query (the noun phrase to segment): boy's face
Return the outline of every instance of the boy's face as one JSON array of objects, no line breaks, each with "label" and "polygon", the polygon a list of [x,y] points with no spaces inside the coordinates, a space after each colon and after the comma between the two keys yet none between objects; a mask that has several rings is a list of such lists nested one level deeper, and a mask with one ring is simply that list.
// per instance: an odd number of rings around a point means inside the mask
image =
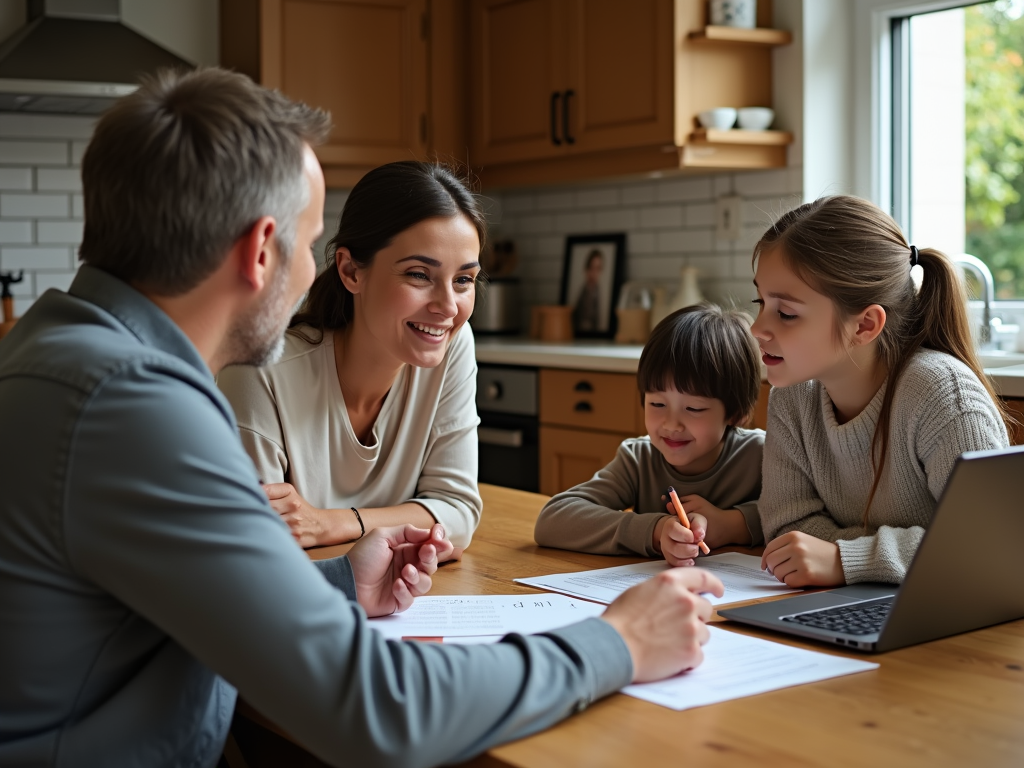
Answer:
[{"label": "boy's face", "polygon": [[721,452],[724,434],[729,423],[726,418],[724,405],[721,400],[696,396],[674,390],[645,393],[644,414],[646,427],[652,443],[672,466],[681,472],[692,475],[703,473],[713,467]]}]

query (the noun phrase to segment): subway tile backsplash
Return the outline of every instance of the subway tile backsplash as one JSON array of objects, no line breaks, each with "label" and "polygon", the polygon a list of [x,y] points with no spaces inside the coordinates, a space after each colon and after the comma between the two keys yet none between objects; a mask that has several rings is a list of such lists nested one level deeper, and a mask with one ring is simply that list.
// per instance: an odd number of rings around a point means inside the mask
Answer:
[{"label": "subway tile backsplash", "polygon": [[[773,220],[802,201],[802,173],[800,167],[756,172],[738,172],[578,185],[553,189],[509,190],[487,196],[493,238],[511,238],[516,242],[519,255],[518,271],[526,305],[557,303],[560,296],[565,240],[568,235],[624,232],[627,237],[626,279],[664,285],[674,291],[683,265],[698,268],[700,289],[708,299],[744,307],[754,295],[750,259],[753,246]],[[724,195],[737,195],[742,199],[740,237],[733,241],[716,237],[716,200]],[[530,309],[524,307],[524,322]]]},{"label": "subway tile backsplash", "polygon": [[38,296],[50,288],[67,289],[77,269],[77,249],[82,237],[83,219],[81,196],[80,161],[92,132],[95,118],[85,117],[0,113],[0,271],[25,270],[25,281],[11,286],[17,315],[23,314]]},{"label": "subway tile backsplash", "polygon": [[[800,202],[803,191],[800,167],[757,172],[738,172],[501,191],[484,195],[494,238],[512,238],[517,244],[525,305],[558,302],[566,236],[577,234],[623,232],[627,235],[626,279],[677,286],[681,266],[697,266],[701,289],[708,299],[744,305],[752,298],[750,250],[771,220]],[[35,299],[51,286],[66,290],[78,266],[77,253],[83,226],[80,163],[92,131],[93,118],[0,113],[0,270],[25,269],[26,281],[12,286],[17,314],[23,314]],[[736,194],[743,199],[741,237],[737,240],[719,240],[715,234],[717,197]],[[324,234],[317,246],[318,259],[335,229],[348,192],[330,189],[325,203]]]}]

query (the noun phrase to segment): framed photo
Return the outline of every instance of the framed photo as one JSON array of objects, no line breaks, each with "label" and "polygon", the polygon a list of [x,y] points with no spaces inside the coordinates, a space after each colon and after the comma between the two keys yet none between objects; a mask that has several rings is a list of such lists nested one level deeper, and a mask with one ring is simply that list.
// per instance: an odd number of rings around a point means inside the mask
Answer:
[{"label": "framed photo", "polygon": [[623,281],[625,266],[625,233],[569,236],[566,241],[560,304],[572,307],[572,322],[574,335],[579,338],[612,338],[616,332],[615,300]]}]

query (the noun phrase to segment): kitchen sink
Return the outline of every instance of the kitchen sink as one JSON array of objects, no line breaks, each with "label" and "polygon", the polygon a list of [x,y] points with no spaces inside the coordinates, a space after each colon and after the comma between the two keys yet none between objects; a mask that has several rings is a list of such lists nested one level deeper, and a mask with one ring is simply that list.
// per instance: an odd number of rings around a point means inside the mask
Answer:
[{"label": "kitchen sink", "polygon": [[979,357],[983,369],[1003,368],[1004,367],[1024,364],[1024,353],[993,350],[979,352]]}]

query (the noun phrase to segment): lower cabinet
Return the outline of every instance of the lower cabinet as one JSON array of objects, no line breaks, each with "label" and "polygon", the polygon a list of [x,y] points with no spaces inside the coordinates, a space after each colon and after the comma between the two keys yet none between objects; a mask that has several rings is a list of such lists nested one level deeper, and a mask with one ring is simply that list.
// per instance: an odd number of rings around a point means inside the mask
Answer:
[{"label": "lower cabinet", "polygon": [[1010,425],[1010,441],[1011,445],[1020,445],[1024,444],[1024,399],[1016,398],[1003,398],[1003,402],[1010,416],[1016,420],[1016,423]]},{"label": "lower cabinet", "polygon": [[621,441],[636,434],[602,432],[541,425],[540,430],[540,493],[547,495],[553,495],[592,478],[594,474],[613,459]]}]

